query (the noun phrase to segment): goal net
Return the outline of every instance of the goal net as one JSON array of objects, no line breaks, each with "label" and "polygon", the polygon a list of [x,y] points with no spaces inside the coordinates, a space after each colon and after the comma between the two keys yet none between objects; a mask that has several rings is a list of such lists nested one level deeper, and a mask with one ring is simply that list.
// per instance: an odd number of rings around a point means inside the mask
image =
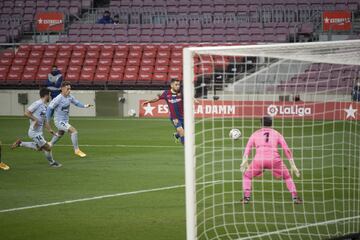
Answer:
[{"label": "goal net", "polygon": [[[360,40],[348,41],[238,46],[193,47],[184,49],[184,74],[185,143],[187,240],[200,239],[328,239],[360,232],[360,102],[352,101],[353,88],[360,79]],[[301,177],[292,176],[299,196],[303,199],[303,204],[294,204],[284,181],[273,176],[271,171],[265,171],[261,176],[253,178],[250,204],[243,204],[239,201],[243,198],[243,174],[240,170],[245,147],[250,135],[260,127],[260,117],[270,115],[273,119],[273,127],[282,134],[293,153],[295,163],[301,172]],[[237,140],[230,139],[229,132],[233,128],[241,130],[242,137]],[[290,171],[289,162],[279,147],[282,160]],[[250,164],[255,152],[254,148],[249,157]],[[194,97],[201,99],[200,103],[194,102]]]}]

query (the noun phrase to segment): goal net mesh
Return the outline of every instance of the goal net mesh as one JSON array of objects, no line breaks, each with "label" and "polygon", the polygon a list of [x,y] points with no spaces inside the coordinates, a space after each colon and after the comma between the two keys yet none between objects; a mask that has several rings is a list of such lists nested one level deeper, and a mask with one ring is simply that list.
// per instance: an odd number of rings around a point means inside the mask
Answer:
[{"label": "goal net mesh", "polygon": [[[193,73],[187,75],[184,70],[185,92],[191,87],[196,99],[202,99],[199,103],[185,102],[185,125],[194,121],[194,132],[187,133],[185,143],[189,137],[193,139],[191,146],[186,142],[186,151],[192,149],[193,157],[186,156],[186,165],[191,167],[195,177],[192,182],[187,182],[187,188],[193,189],[194,196],[187,204],[187,208],[193,209],[194,213],[187,214],[187,221],[193,222],[195,226],[188,226],[188,238],[203,239],[329,239],[347,234],[360,232],[360,103],[352,101],[353,88],[360,79],[360,41],[242,46],[199,47],[190,49],[192,61],[185,57],[184,61],[190,62]],[[303,204],[294,205],[289,192],[283,180],[275,178],[270,171],[265,171],[263,175],[252,180],[252,191],[250,204],[243,205],[239,202],[243,197],[241,164],[245,146],[251,134],[260,128],[260,118],[265,115],[273,116],[273,127],[283,135],[293,153],[295,163],[301,172],[300,179],[293,175],[298,194],[303,200]],[[239,129],[243,135],[237,140],[230,139],[229,131],[234,128]],[[290,171],[290,164],[279,147],[282,160]],[[254,149],[249,158],[249,164],[254,157]],[[187,114],[186,110],[194,112],[194,116]],[[189,227],[194,230],[193,235],[189,234]],[[192,194],[191,190],[186,195]]]}]

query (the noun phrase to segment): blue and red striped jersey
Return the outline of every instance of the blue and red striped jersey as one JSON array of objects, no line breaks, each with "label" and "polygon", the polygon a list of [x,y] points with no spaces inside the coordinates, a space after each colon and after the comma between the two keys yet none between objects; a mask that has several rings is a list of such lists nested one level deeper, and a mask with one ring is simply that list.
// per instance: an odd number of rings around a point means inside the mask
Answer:
[{"label": "blue and red striped jersey", "polygon": [[175,119],[183,119],[183,97],[182,93],[172,93],[171,90],[166,90],[160,95],[159,99],[164,99],[166,102],[168,106],[170,115],[170,118]]}]

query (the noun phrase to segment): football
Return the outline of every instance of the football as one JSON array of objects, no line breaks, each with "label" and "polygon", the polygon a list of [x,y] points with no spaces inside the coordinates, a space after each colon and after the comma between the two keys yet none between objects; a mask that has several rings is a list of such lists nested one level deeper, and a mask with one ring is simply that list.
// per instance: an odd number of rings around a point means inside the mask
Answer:
[{"label": "football", "polygon": [[238,129],[231,129],[229,133],[229,137],[234,140],[236,140],[240,138],[241,136],[241,131]]}]

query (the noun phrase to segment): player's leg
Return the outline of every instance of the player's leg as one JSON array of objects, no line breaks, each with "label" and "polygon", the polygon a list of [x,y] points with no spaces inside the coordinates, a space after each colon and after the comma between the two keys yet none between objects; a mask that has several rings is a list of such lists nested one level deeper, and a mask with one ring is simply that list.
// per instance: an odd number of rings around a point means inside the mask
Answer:
[{"label": "player's leg", "polygon": [[176,133],[174,135],[175,138],[180,139],[180,141],[183,145],[184,143],[184,127],[183,120],[181,119],[172,119],[172,122],[176,130]]},{"label": "player's leg", "polygon": [[274,177],[283,179],[286,185],[288,190],[291,194],[293,201],[295,204],[299,204],[303,202],[302,201],[299,197],[297,191],[296,186],[286,166],[283,162],[283,161],[278,159],[274,161],[272,172]]},{"label": "player's leg", "polygon": [[21,147],[28,148],[34,150],[39,150],[38,147],[35,142],[24,142],[20,140],[22,139],[18,139],[11,145],[11,149],[16,149],[14,148]]},{"label": "player's leg", "polygon": [[73,126],[69,125],[68,131],[71,137],[71,139],[74,149],[75,154],[81,157],[86,157],[86,154],[82,152],[79,148],[78,143],[78,133],[77,131]]},{"label": "player's leg", "polygon": [[67,132],[69,127],[66,122],[55,122],[55,126],[56,126],[58,130],[57,135],[54,135],[51,140],[50,142],[53,147],[64,135],[66,131]]},{"label": "player's leg", "polygon": [[50,167],[55,167],[55,168],[63,166],[61,164],[54,160],[52,153],[51,146],[49,143],[45,143],[41,148],[42,151],[44,152],[45,156],[49,163]]},{"label": "player's leg", "polygon": [[243,181],[242,185],[243,189],[243,194],[244,196],[241,202],[245,204],[249,203],[251,195],[252,189],[252,179],[255,177],[262,175],[263,171],[263,166],[261,163],[261,161],[257,160],[254,159],[251,163],[248,168],[245,172],[243,176]]},{"label": "player's leg", "polygon": [[0,169],[7,170],[11,169],[10,168],[8,165],[2,162],[2,143],[0,140]]}]

